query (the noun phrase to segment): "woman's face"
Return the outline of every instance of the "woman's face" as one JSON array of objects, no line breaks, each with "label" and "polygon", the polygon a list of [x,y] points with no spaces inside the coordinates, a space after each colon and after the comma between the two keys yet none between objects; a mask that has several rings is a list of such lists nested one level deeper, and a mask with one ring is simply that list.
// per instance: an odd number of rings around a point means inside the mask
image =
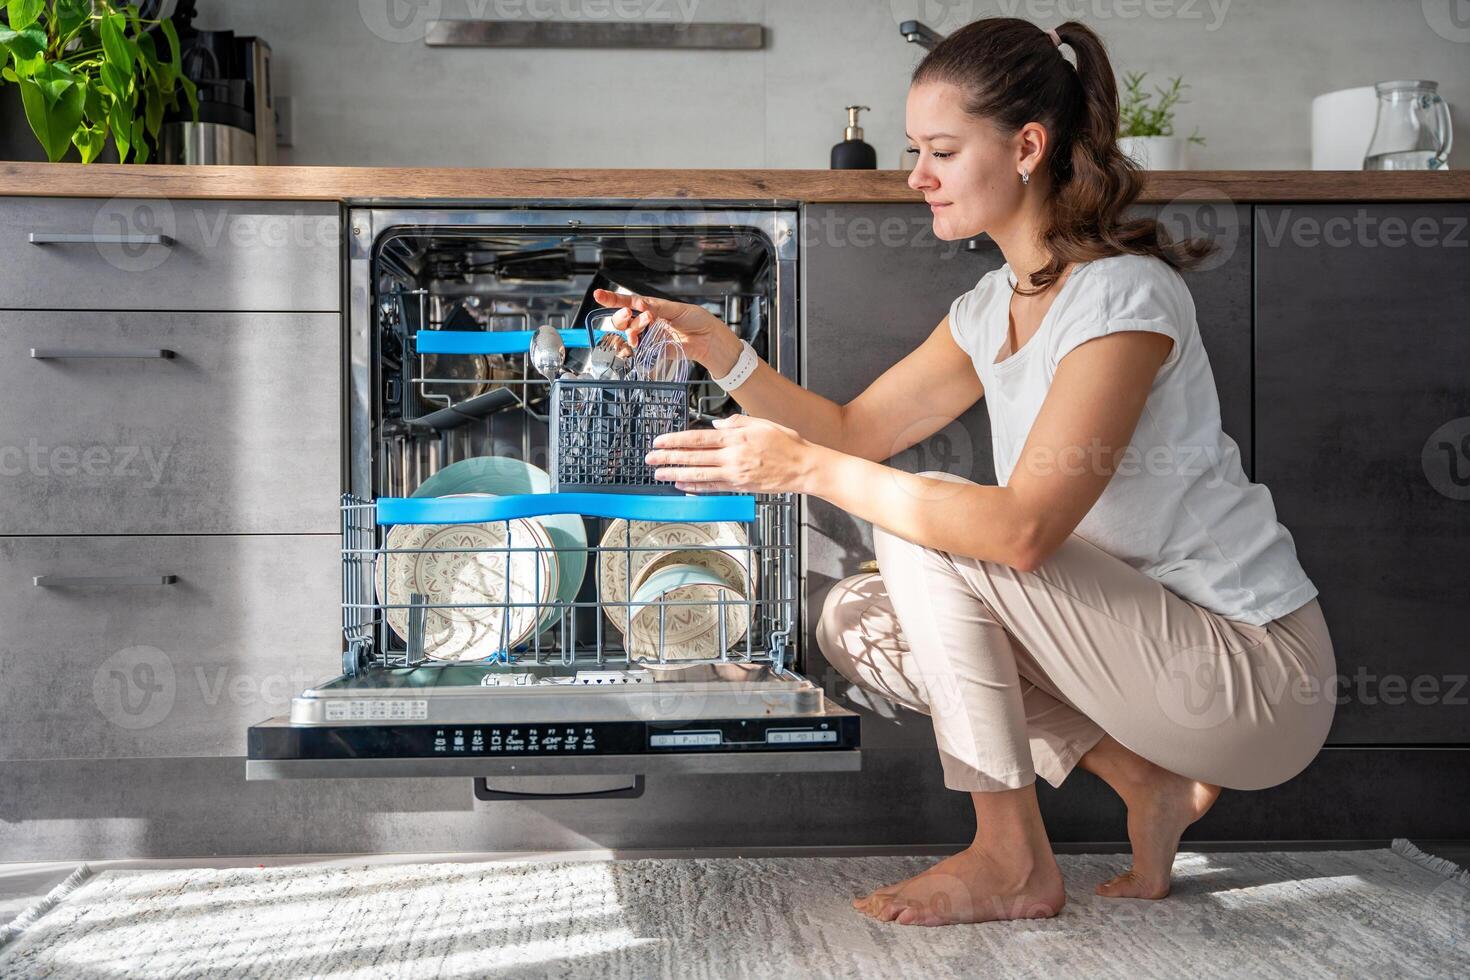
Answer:
[{"label": "woman's face", "polygon": [[934,234],[942,240],[967,239],[991,230],[1019,207],[1022,189],[1016,160],[1017,146],[1000,135],[989,123],[964,111],[965,95],[957,86],[942,82],[927,82],[912,86],[907,97],[906,126],[910,149],[916,161],[907,184],[922,193],[932,209]]}]

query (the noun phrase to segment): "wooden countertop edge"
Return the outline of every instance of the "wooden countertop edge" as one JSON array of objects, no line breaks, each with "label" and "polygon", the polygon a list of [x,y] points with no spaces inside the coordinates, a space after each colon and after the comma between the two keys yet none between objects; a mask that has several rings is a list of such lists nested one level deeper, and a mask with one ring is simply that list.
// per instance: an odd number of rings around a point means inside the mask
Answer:
[{"label": "wooden countertop edge", "polygon": [[[330,167],[206,167],[0,162],[0,196],[103,197],[333,201],[586,200],[590,199],[842,202],[917,202],[922,197],[907,187],[903,171],[755,170],[605,170]],[[1163,203],[1180,198],[1223,198],[1236,202],[1387,201],[1470,201],[1470,172],[1256,171],[1163,171],[1149,173],[1141,202]]]}]

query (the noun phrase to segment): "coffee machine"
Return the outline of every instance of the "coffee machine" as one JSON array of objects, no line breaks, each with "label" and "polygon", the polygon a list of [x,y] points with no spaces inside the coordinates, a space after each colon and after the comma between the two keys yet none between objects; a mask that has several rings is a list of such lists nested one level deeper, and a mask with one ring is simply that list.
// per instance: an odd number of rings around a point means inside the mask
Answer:
[{"label": "coffee machine", "polygon": [[162,127],[158,161],[165,164],[268,165],[276,161],[275,105],[271,82],[270,46],[258,37],[238,36],[231,30],[205,31],[194,29],[195,0],[180,0],[171,17],[179,36],[183,74],[198,86],[199,120],[193,121],[186,106],[169,113]]}]

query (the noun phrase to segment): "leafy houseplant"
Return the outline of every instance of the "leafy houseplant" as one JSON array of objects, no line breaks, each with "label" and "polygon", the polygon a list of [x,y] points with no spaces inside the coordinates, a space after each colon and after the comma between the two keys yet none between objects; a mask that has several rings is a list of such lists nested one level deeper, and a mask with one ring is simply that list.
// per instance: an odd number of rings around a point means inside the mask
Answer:
[{"label": "leafy houseplant", "polygon": [[1179,76],[1173,77],[1167,89],[1155,86],[1158,102],[1152,103],[1153,95],[1143,91],[1142,86],[1147,73],[1125,73],[1120,109],[1119,141],[1122,151],[1148,169],[1181,169],[1186,143],[1204,144],[1205,140],[1196,133],[1186,138],[1174,136],[1174,106],[1184,102],[1183,89],[1188,87]]},{"label": "leafy houseplant", "polygon": [[[170,20],[144,20],[134,4],[122,6],[111,0],[0,0],[5,19],[0,24],[0,90],[8,82],[18,87],[27,122],[52,162],[59,161],[74,144],[85,164],[97,159],[111,136],[120,162],[146,162],[157,145],[165,110],[180,108],[180,98],[186,100],[191,114],[198,119],[197,87],[181,72],[179,39]],[[167,40],[167,54],[161,59],[156,34]]]}]

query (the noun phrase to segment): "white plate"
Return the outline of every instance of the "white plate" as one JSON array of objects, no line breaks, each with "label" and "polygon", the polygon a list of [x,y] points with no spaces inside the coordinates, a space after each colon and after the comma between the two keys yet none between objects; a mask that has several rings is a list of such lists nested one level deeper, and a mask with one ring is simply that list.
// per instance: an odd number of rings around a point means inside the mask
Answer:
[{"label": "white plate", "polygon": [[[600,541],[598,559],[598,588],[605,615],[621,632],[625,632],[631,607],[616,604],[628,602],[633,590],[629,588],[639,577],[647,565],[663,557],[666,552],[713,548],[742,549],[749,543],[745,527],[735,522],[700,523],[628,521],[617,519],[609,524]],[[749,580],[749,551],[731,550],[737,562],[746,568]],[[634,548],[661,548],[665,551],[624,551],[630,545]]]}]

